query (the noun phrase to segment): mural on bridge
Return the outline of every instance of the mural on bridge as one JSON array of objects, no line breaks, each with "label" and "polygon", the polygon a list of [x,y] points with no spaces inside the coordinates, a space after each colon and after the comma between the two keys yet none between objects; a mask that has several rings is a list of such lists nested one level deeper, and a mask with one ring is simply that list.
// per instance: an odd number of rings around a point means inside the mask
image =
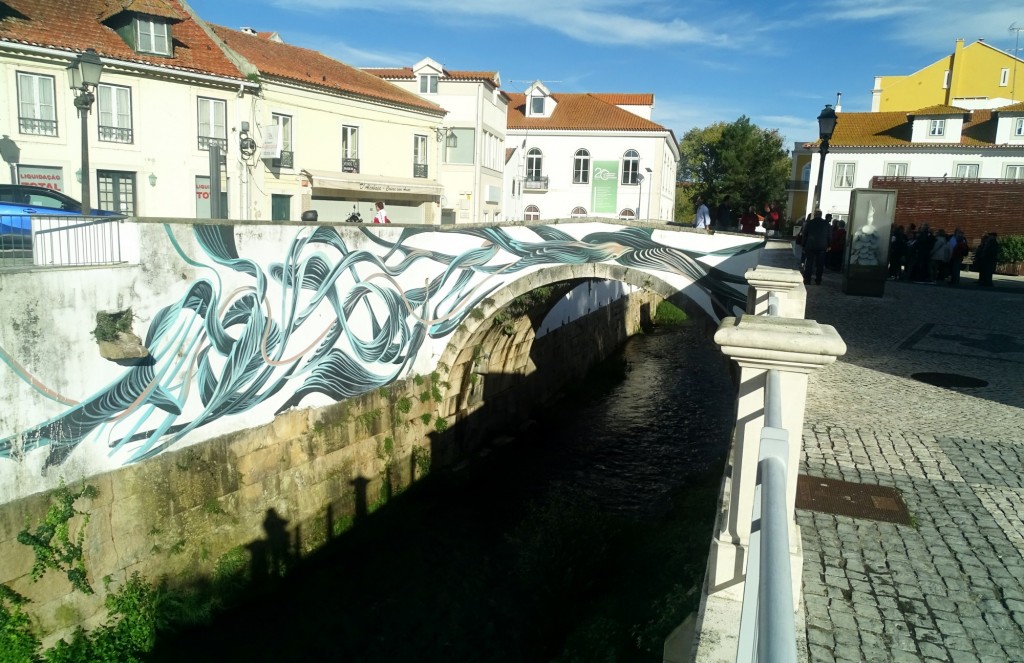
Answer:
[{"label": "mural on bridge", "polygon": [[[389,384],[408,370],[426,339],[449,336],[481,301],[523,271],[545,266],[607,262],[649,270],[662,270],[685,276],[707,292],[718,318],[744,306],[743,279],[697,260],[706,255],[727,257],[756,250],[761,244],[746,244],[709,254],[668,246],[653,240],[651,228],[620,227],[575,238],[555,226],[470,228],[451,232],[473,239],[475,248],[454,254],[420,248],[410,241],[420,233],[438,231],[432,228],[404,228],[395,242],[376,229],[359,229],[380,251],[350,248],[334,227],[303,228],[297,232],[279,263],[262,265],[237,253],[234,226],[195,225],[193,231],[204,256],[189,256],[166,225],[165,230],[175,253],[204,276],[193,281],[183,295],[154,314],[144,341],[150,352],[148,361],[128,367],[118,379],[78,403],[60,396],[26,371],[0,347],[0,358],[35,390],[69,407],[66,412],[0,441],[0,458],[14,461],[33,449],[49,447],[46,467],[62,464],[78,445],[86,441],[108,445],[110,455],[129,463],[155,456],[194,430],[222,417],[241,414],[273,399],[279,412],[299,404],[312,393],[337,401]],[[403,287],[398,280],[413,264],[429,262],[431,276],[419,287]],[[231,271],[248,285],[228,290],[224,282]],[[509,231],[531,234],[528,242]]]}]

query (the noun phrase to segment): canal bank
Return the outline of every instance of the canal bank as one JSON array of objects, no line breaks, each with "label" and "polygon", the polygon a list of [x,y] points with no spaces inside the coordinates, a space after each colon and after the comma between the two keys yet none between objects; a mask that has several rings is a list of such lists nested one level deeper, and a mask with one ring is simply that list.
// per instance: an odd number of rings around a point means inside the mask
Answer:
[{"label": "canal bank", "polygon": [[[731,431],[734,391],[720,355],[694,324],[681,329],[634,337],[610,364],[624,376],[609,392],[570,407],[564,400],[523,430],[499,437],[461,471],[438,473],[411,488],[309,557],[291,575],[205,627],[160,640],[154,660],[277,660],[295,658],[372,661],[419,660],[540,661],[660,660],[664,637],[697,605],[723,462]],[[598,384],[600,375],[591,374],[583,383]]]}]

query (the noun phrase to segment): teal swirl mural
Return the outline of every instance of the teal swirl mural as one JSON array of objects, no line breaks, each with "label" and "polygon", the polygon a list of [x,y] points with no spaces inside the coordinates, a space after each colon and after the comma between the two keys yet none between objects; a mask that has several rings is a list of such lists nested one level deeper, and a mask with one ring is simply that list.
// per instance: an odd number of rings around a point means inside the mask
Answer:
[{"label": "teal swirl mural", "polygon": [[[45,389],[0,348],[0,358],[28,384],[69,408],[57,416],[0,441],[0,459],[12,459],[34,449],[48,447],[47,467],[61,464],[83,441],[106,442],[112,455],[125,450],[126,462],[137,462],[160,453],[192,431],[222,417],[242,414],[276,396],[284,396],[279,412],[301,403],[311,393],[338,401],[391,383],[408,369],[427,338],[442,338],[452,333],[478,303],[524,271],[543,266],[608,262],[645,270],[662,270],[684,276],[706,291],[719,318],[744,305],[744,279],[697,260],[707,255],[731,256],[759,249],[761,244],[748,244],[708,254],[664,245],[652,239],[652,228],[617,227],[575,238],[553,226],[519,227],[517,235],[530,234],[529,242],[510,233],[513,229],[494,226],[448,231],[479,241],[475,248],[454,254],[415,246],[416,235],[440,232],[434,228],[407,228],[393,241],[373,228],[358,229],[376,251],[350,248],[335,227],[300,228],[279,262],[263,266],[238,254],[233,225],[194,225],[193,232],[202,256],[188,256],[168,226],[164,226],[173,251],[199,274],[182,296],[154,314],[145,337],[150,359],[127,368],[117,380],[77,403]],[[432,276],[420,286],[403,289],[399,278],[414,266],[426,263]],[[225,283],[230,273],[244,284],[227,291]],[[445,246],[435,238],[426,245]]]}]

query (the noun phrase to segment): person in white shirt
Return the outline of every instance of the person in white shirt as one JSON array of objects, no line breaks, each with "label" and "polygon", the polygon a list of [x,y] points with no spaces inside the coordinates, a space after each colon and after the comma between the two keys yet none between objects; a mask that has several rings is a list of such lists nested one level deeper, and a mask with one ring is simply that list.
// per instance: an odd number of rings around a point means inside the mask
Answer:
[{"label": "person in white shirt", "polygon": [[702,197],[698,197],[697,202],[697,207],[696,216],[694,224],[695,228],[709,229],[711,226],[711,221],[709,211]]},{"label": "person in white shirt", "polygon": [[386,224],[391,223],[387,216],[385,208],[383,202],[375,202],[376,210],[377,210],[373,220],[373,224]]}]

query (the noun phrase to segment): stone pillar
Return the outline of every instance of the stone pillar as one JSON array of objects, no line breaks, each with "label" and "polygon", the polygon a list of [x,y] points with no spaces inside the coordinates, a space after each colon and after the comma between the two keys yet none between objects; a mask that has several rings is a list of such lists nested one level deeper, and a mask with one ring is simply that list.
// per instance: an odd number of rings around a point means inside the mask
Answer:
[{"label": "stone pillar", "polygon": [[744,275],[750,286],[748,291],[747,314],[764,315],[768,313],[768,305],[769,293],[774,292],[779,301],[779,317],[804,319],[805,315],[806,293],[801,273],[795,270],[759,266],[747,271]]},{"label": "stone pillar", "polygon": [[[831,363],[846,352],[845,345],[834,328],[810,320],[749,315],[723,320],[714,338],[725,354],[740,364],[740,376],[735,435],[723,490],[721,509],[709,560],[708,594],[724,592],[732,598],[741,599],[747,546],[749,538],[761,431],[765,424],[765,390],[767,371],[774,368],[780,372],[782,391],[782,425],[788,433],[790,470],[787,477],[787,510],[793,512],[801,446],[808,374]],[[794,520],[790,546],[799,551],[799,539]],[[799,579],[799,565],[795,577]]]}]

